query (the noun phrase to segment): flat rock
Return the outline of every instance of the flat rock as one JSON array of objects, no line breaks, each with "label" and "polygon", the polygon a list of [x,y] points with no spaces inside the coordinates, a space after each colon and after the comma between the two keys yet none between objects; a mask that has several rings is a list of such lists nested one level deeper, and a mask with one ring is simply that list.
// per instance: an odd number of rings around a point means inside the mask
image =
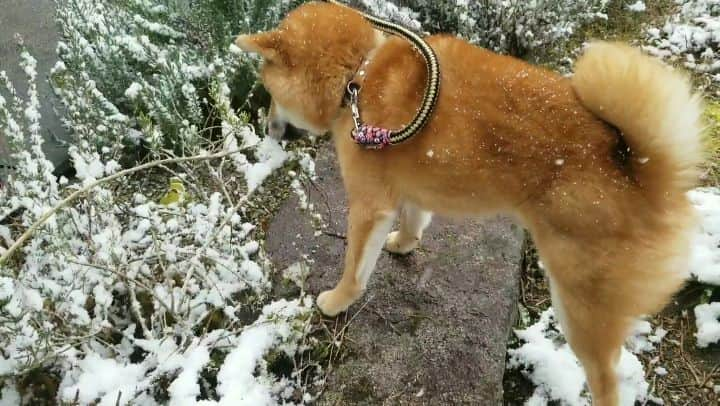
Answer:
[{"label": "flat rock", "polygon": [[[334,405],[361,404],[461,404],[487,405],[501,404],[506,344],[517,310],[522,240],[522,230],[507,219],[498,217],[481,221],[452,222],[436,217],[426,233],[420,248],[410,255],[402,257],[383,252],[365,295],[342,319],[353,318],[344,341],[349,354],[332,371],[320,404]],[[333,286],[340,277],[344,253],[347,205],[333,150],[327,145],[319,152],[317,162],[317,187],[310,187],[310,201],[317,206],[329,226],[328,233],[316,237],[307,215],[300,214],[296,197],[288,200],[269,226],[266,248],[276,267],[281,270],[300,260],[307,253],[314,262],[307,284],[309,291],[315,295]]]},{"label": "flat rock", "polygon": [[[24,98],[27,86],[27,79],[19,64],[19,52],[14,36],[17,33],[21,35],[28,50],[38,60],[37,73],[37,84],[41,107],[43,133],[45,137],[44,151],[55,166],[58,172],[66,170],[68,159],[67,151],[60,141],[65,132],[53,109],[58,103],[47,80],[49,74],[57,59],[55,50],[59,36],[58,30],[54,20],[55,12],[55,4],[53,0],[3,0],[0,15],[0,71],[6,71],[11,81],[18,90],[19,94]],[[0,164],[4,164],[9,153],[4,134],[0,133]]]}]

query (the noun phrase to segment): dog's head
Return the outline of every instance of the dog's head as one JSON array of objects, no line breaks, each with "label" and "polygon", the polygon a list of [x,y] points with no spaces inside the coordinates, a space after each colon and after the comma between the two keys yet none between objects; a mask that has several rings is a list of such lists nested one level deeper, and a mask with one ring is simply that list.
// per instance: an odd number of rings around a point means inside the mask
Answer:
[{"label": "dog's head", "polygon": [[271,135],[277,136],[284,132],[286,122],[298,128],[318,134],[326,133],[339,112],[346,85],[367,53],[374,47],[375,39],[374,30],[359,13],[347,8],[321,2],[311,2],[303,5],[291,12],[275,30],[251,35],[240,35],[235,42],[238,47],[247,52],[259,54],[262,58],[261,78],[273,100],[270,110],[269,131]]}]

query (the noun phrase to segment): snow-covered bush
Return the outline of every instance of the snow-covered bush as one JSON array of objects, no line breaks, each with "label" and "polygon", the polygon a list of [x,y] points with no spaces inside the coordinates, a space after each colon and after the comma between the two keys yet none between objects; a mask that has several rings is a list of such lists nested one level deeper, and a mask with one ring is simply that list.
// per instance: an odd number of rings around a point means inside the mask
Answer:
[{"label": "snow-covered bush", "polygon": [[[62,64],[53,76],[54,85],[60,89],[70,86],[86,86],[87,82],[115,104],[120,112],[133,117],[132,127],[152,127],[153,137],[147,139],[152,149],[164,147],[180,151],[194,147],[191,143],[197,138],[192,135],[207,126],[208,119],[214,119],[209,93],[212,81],[220,69],[226,71],[233,106],[245,105],[255,84],[256,60],[232,51],[237,49],[230,45],[235,35],[241,32],[252,32],[276,24],[283,11],[292,5],[284,0],[233,1],[227,0],[203,0],[170,2],[143,0],[130,0],[118,2],[98,2],[86,0],[58,0],[58,19],[64,40],[57,47]],[[86,72],[87,78],[80,78],[75,84],[63,72]],[[106,134],[98,134],[99,139]]]},{"label": "snow-covered bush", "polygon": [[375,16],[404,26],[419,32],[423,31],[422,23],[418,20],[420,13],[404,6],[399,6],[393,2],[384,0],[356,0],[347,2],[348,5],[359,8]]},{"label": "snow-covered bush", "polygon": [[720,0],[675,0],[679,7],[679,11],[671,16],[662,27],[651,27],[646,30],[647,36],[646,41],[649,45],[644,48],[649,52],[673,62],[678,61],[691,70],[708,75],[716,84],[720,82],[720,60],[717,54],[720,43]]},{"label": "snow-covered bush", "polygon": [[496,51],[524,57],[532,49],[542,48],[545,53],[550,48],[560,47],[574,32],[581,25],[597,18],[606,18],[602,11],[609,0],[482,0],[478,1],[458,0],[405,0],[400,3],[420,13],[424,27],[433,32],[456,33],[474,43]]},{"label": "snow-covered bush", "polygon": [[[0,130],[9,140],[13,170],[0,193],[0,403],[34,396],[16,384],[27,374],[42,371],[58,383],[55,403],[92,404],[208,404],[258,405],[280,403],[302,404],[312,400],[307,365],[296,364],[295,354],[307,350],[312,301],[301,289],[297,297],[279,298],[271,296],[273,273],[256,231],[255,196],[268,176],[279,171],[290,180],[303,176],[282,167],[289,160],[301,160],[300,168],[310,168],[305,154],[285,150],[278,142],[257,134],[233,99],[233,80],[254,65],[231,51],[218,52],[188,39],[189,32],[170,24],[181,14],[168,6],[176,2],[60,0],[57,7],[64,40],[58,47],[60,60],[50,76],[62,106],[60,114],[69,131],[69,149],[77,179],[55,178],[52,165],[43,154],[34,58],[23,51],[20,62],[28,77],[28,97],[23,101],[5,75],[0,73]],[[187,189],[171,202],[160,198],[171,176]]]}]

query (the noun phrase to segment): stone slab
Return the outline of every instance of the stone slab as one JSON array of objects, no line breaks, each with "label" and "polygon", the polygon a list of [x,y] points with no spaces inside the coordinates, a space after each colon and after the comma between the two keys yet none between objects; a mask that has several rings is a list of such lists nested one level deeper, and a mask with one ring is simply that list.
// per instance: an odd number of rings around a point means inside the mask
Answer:
[{"label": "stone slab", "polygon": [[[348,311],[350,315],[357,313],[348,329],[345,341],[349,354],[341,364],[334,367],[320,404],[336,405],[375,404],[462,404],[485,405],[501,404],[506,344],[517,310],[522,241],[522,230],[503,217],[481,221],[450,221],[438,218],[433,221],[418,251],[404,257],[383,253],[364,297]],[[307,217],[299,213],[297,199],[291,198],[282,208],[269,227],[266,247],[274,264],[282,269],[300,260],[303,254],[310,254],[315,261],[307,283],[311,293],[315,294],[332,287],[339,278],[345,247],[343,238],[326,235],[315,237]],[[319,152],[317,162],[317,189],[311,188],[310,198],[328,221],[330,234],[345,235],[346,200],[332,149],[326,146]]]},{"label": "stone slab", "polygon": [[[55,50],[59,36],[57,27],[54,20],[55,5],[53,0],[0,0],[0,60],[0,71],[5,70],[20,94],[25,96],[27,80],[23,71],[18,65],[19,59],[18,49],[14,37],[17,32],[21,35],[28,50],[38,60],[38,91],[41,105],[42,125],[46,141],[44,147],[46,154],[55,165],[58,171],[64,171],[67,166],[68,160],[66,148],[58,140],[63,138],[65,132],[53,109],[57,102],[47,79],[50,71],[57,60]],[[5,135],[0,132],[0,165],[6,160],[8,152]]]}]

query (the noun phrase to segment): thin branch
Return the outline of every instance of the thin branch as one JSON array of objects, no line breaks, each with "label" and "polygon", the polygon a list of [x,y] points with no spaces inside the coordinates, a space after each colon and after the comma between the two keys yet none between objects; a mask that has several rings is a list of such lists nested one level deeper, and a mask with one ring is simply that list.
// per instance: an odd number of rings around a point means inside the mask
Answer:
[{"label": "thin branch", "polygon": [[129,290],[131,302],[130,305],[131,309],[135,314],[141,327],[144,336],[147,340],[151,340],[153,337],[148,328],[144,318],[142,314],[141,306],[137,298],[136,292],[133,284],[129,283],[126,278],[126,286]]},{"label": "thin branch", "polygon": [[102,184],[130,174],[154,167],[162,165],[192,161],[200,161],[216,159],[240,152],[240,150],[236,150],[210,155],[201,155],[189,157],[166,159],[150,162],[142,165],[124,170],[112,175],[99,179],[80,189],[74,192],[44,214],[18,238],[14,244],[0,257],[0,265],[6,264],[13,254],[17,250],[51,217],[74,200],[83,195],[95,187]]}]

